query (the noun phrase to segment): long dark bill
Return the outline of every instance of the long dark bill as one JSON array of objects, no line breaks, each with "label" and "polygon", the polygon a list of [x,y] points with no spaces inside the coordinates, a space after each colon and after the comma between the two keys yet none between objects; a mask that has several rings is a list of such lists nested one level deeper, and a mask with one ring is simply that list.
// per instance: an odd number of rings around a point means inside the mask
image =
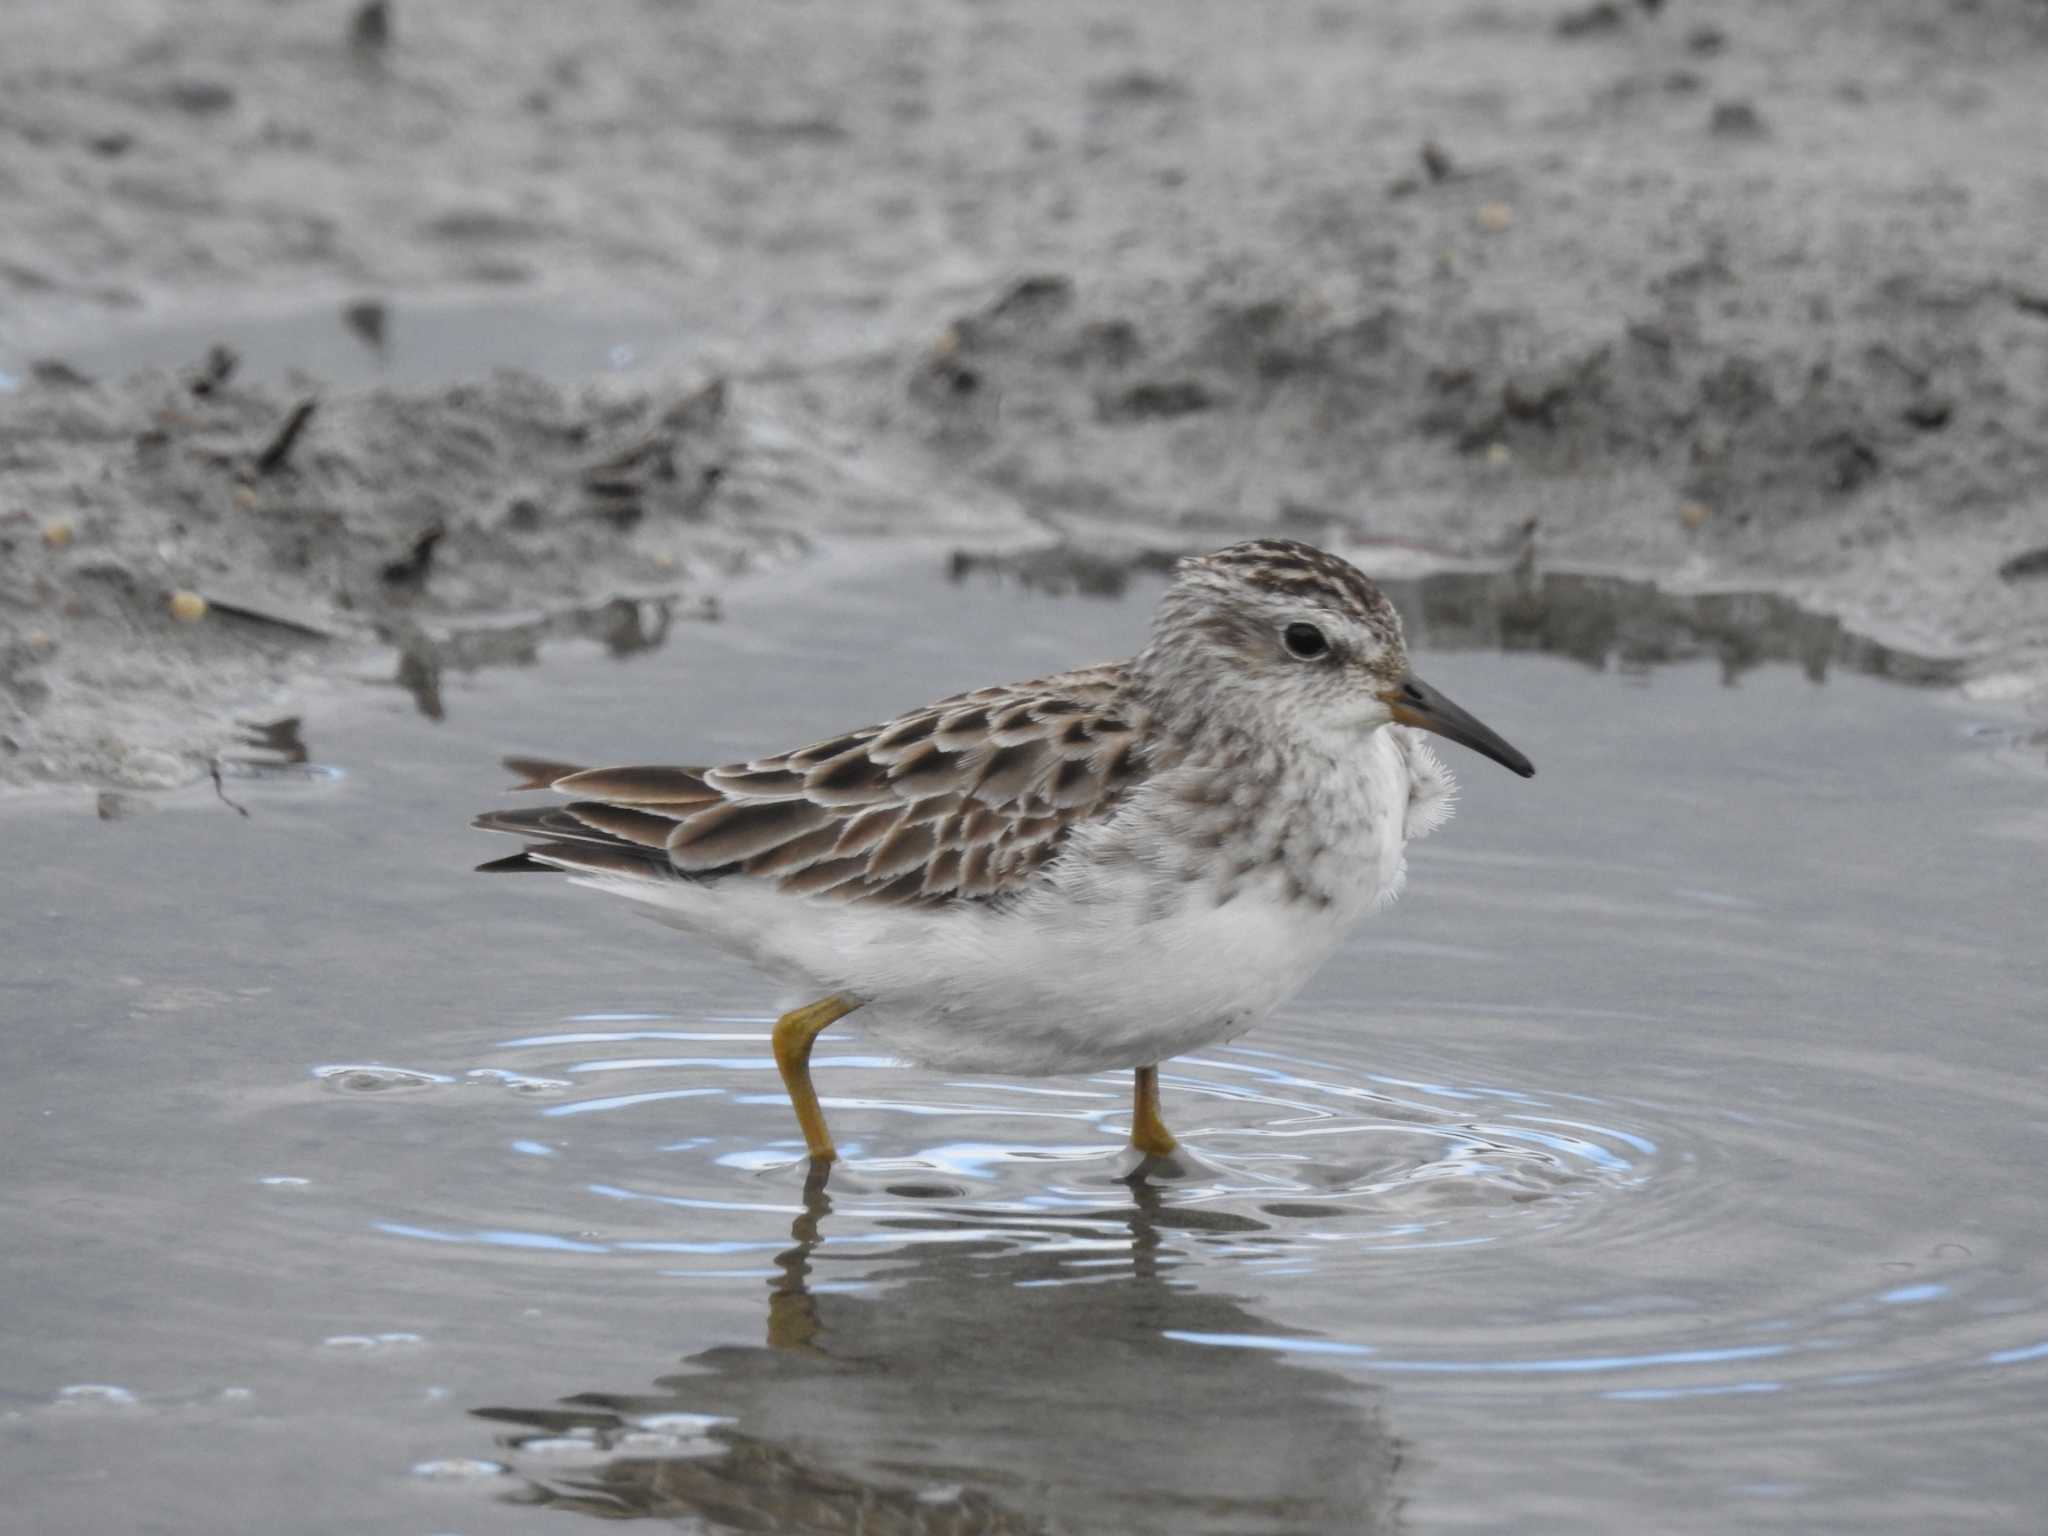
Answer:
[{"label": "long dark bill", "polygon": [[1395,722],[1429,731],[1466,746],[1490,758],[1523,777],[1532,777],[1536,771],[1529,759],[1483,723],[1424,682],[1411,675],[1382,695]]}]

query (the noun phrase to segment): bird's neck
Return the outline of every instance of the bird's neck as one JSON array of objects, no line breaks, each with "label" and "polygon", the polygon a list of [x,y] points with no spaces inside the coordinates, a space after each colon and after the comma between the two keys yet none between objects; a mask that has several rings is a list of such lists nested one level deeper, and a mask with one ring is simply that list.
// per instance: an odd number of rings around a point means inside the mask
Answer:
[{"label": "bird's neck", "polygon": [[1151,810],[1190,862],[1189,877],[1217,883],[1220,900],[1250,880],[1278,870],[1291,895],[1325,908],[1347,909],[1376,898],[1382,845],[1398,837],[1407,784],[1382,729],[1366,731],[1339,756],[1327,744],[1293,732],[1253,707],[1193,707],[1185,698],[1152,721],[1152,777],[1157,793]]}]

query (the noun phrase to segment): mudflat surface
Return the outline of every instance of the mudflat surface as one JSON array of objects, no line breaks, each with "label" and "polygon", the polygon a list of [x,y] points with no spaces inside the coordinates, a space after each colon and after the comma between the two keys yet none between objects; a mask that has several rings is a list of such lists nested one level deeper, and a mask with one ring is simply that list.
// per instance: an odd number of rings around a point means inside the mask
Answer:
[{"label": "mudflat surface", "polygon": [[1127,1074],[1020,1082],[895,1068],[842,1025],[821,1044],[817,1077],[848,1160],[810,1191],[766,1043],[775,1001],[747,968],[560,881],[470,874],[502,845],[463,823],[497,796],[497,752],[725,757],[778,748],[974,682],[1127,650],[1154,594],[1058,599],[981,574],[949,581],[937,549],[882,560],[861,549],[732,588],[725,618],[623,659],[586,640],[550,644],[537,669],[452,678],[435,719],[399,690],[322,699],[301,725],[310,762],[241,766],[225,787],[246,818],[202,786],[109,821],[56,791],[16,798],[4,812],[27,930],[6,974],[0,1113],[12,1128],[0,1467],[17,1519],[33,1530],[560,1530],[566,1513],[659,1515],[691,1529],[1085,1532],[2031,1530],[2043,1471],[2014,1454],[2048,1389],[2048,1254],[2035,1179],[2037,1030],[2048,988],[2035,930],[2048,826],[2018,725],[1882,674],[1890,660],[1815,629],[1791,646],[1694,613],[1633,619],[1607,644],[1531,624],[1526,593],[1405,589],[1427,676],[1542,756],[1527,783],[1459,752],[1460,814],[1415,852],[1410,890],[1267,1027],[1165,1069],[1165,1106],[1188,1151],[1179,1170],[1129,1185]]},{"label": "mudflat surface", "polygon": [[1276,525],[1356,554],[1596,565],[1685,586],[1786,590],[1892,645],[1965,658],[1993,691],[2035,696],[2048,639],[2048,105],[2039,89],[2048,22],[2037,0],[1751,4],[1001,5],[912,0],[881,6],[388,4],[368,26],[349,5],[128,2],[14,15],[0,74],[0,446],[0,777],[155,785],[191,780],[257,700],[354,668],[378,641],[432,661],[476,621],[602,626],[615,600],[705,600],[734,572],[789,561],[820,535],[948,532],[969,545],[1185,550]]}]

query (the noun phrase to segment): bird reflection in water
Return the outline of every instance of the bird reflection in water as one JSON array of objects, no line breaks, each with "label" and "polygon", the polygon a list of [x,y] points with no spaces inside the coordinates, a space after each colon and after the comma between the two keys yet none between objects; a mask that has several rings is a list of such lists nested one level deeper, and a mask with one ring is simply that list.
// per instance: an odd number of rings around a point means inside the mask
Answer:
[{"label": "bird reflection in water", "polygon": [[[720,1345],[696,1355],[647,1393],[581,1392],[550,1408],[478,1408],[477,1416],[516,1428],[501,1437],[523,1486],[512,1499],[608,1518],[701,1519],[713,1529],[924,1536],[955,1532],[1260,1533],[1396,1531],[1401,1450],[1358,1385],[1266,1350],[1206,1347],[1184,1336],[1274,1334],[1274,1327],[1234,1302],[1173,1278],[1185,1255],[1171,1234],[1256,1240],[1260,1222],[1164,1201],[1154,1184],[1135,1181],[1128,1206],[1066,1216],[1031,1211],[1025,1250],[1003,1229],[1027,1217],[961,1207],[880,1222],[906,1234],[893,1254],[860,1244],[864,1284],[857,1293],[823,1285],[817,1273],[833,1204],[822,1177],[814,1176],[770,1284],[765,1346]],[[536,1468],[522,1448],[569,1435],[588,1440],[590,1456]],[[648,1426],[691,1425],[685,1439],[647,1450]],[[1122,1261],[1076,1267],[1075,1258],[1110,1259],[1104,1233],[1121,1234]]]}]

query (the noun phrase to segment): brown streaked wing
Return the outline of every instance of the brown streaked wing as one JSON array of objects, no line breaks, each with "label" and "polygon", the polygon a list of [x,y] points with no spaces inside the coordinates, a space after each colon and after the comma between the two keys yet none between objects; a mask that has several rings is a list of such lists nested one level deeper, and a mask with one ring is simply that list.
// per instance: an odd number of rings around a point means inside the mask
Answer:
[{"label": "brown streaked wing", "polygon": [[510,762],[527,779],[578,797],[573,805],[543,811],[490,813],[477,825],[536,838],[531,854],[597,868],[615,872],[665,856],[685,877],[763,879],[790,893],[883,904],[932,904],[990,899],[1019,887],[1055,857],[1074,826],[1110,812],[1143,773],[1143,707],[1129,693],[1125,665],[1114,663],[956,696],[889,721],[783,754],[714,768],[638,767],[581,770],[535,758]]}]

